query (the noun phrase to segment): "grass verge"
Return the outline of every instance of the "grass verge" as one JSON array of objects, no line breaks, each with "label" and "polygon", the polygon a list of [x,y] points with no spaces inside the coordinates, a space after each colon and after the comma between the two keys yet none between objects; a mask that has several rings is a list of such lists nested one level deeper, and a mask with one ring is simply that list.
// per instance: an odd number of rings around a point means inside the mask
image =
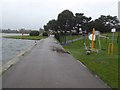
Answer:
[{"label": "grass verge", "polygon": [[[108,44],[112,42],[112,34],[110,34],[112,33],[108,34],[109,38],[107,41],[105,38],[101,38],[101,45],[103,50],[99,50],[98,54],[96,53],[91,53],[90,55],[86,55],[85,46],[84,48],[83,40],[76,41],[67,46],[64,46],[64,48],[70,52],[76,59],[81,61],[83,64],[87,66],[89,70],[96,74],[111,87],[114,88],[118,88],[118,44],[117,39],[118,33],[115,33],[114,44],[114,53],[109,55],[108,54]],[[96,37],[95,48],[99,49],[99,45],[98,40]],[[85,42],[88,47],[91,42],[87,37],[85,41]]]}]

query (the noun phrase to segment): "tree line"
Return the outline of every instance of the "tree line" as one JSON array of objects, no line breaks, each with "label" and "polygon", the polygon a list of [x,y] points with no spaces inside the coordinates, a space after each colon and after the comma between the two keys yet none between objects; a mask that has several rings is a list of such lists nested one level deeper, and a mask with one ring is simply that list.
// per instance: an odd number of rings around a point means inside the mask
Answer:
[{"label": "tree line", "polygon": [[6,29],[2,29],[1,32],[4,33],[22,33],[27,34],[31,32],[33,30],[27,30],[23,28],[22,29],[16,30]]},{"label": "tree line", "polygon": [[85,31],[89,32],[94,28],[99,31],[103,33],[110,32],[112,28],[120,29],[120,24],[118,23],[120,23],[117,17],[118,16],[114,16],[106,15],[108,16],[102,15],[97,19],[93,20],[91,19],[93,18],[85,16],[84,13],[75,13],[75,16],[71,11],[67,10],[64,10],[64,11],[58,14],[57,20],[53,19],[49,21],[45,26],[44,24],[44,30],[47,31],[51,30],[55,32],[66,32],[70,31],[68,32],[75,31],[78,35],[81,31]]}]

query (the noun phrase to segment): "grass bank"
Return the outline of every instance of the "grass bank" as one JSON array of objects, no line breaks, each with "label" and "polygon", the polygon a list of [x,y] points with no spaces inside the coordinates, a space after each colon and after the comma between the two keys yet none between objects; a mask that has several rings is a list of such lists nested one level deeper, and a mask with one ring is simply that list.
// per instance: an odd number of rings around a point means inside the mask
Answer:
[{"label": "grass bank", "polygon": [[39,40],[44,38],[48,38],[45,36],[3,36],[3,38],[7,38],[18,39],[22,39],[35,40]]},{"label": "grass bank", "polygon": [[[108,44],[112,42],[112,34],[110,34],[112,33],[108,34],[109,38],[107,41],[105,38],[101,38],[101,46],[103,50],[99,50],[98,54],[96,53],[91,53],[90,55],[86,55],[85,46],[84,48],[83,40],[76,41],[70,44],[71,45],[64,46],[64,48],[70,52],[77,60],[79,60],[85,65],[89,68],[89,70],[96,74],[111,87],[113,88],[117,88],[118,86],[118,44],[117,39],[118,33],[115,33],[114,44],[114,53],[109,55],[108,54]],[[87,37],[85,40],[86,45],[89,46],[91,42]],[[98,40],[96,37],[95,48],[99,49],[99,45]]]}]

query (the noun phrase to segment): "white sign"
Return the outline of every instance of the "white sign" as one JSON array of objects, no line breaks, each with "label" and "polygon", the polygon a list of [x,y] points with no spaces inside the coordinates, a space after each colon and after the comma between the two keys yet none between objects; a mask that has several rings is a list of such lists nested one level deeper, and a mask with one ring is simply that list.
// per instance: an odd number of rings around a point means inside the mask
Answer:
[{"label": "white sign", "polygon": [[83,28],[79,28],[79,31],[83,30],[81,29]]},{"label": "white sign", "polygon": [[99,31],[95,31],[95,35],[99,35],[101,33]]},{"label": "white sign", "polygon": [[[92,34],[90,34],[88,38],[91,40],[92,40]],[[95,34],[93,40],[94,42],[95,40]]]},{"label": "white sign", "polygon": [[116,29],[114,28],[110,30],[112,31],[110,32],[116,32]]}]

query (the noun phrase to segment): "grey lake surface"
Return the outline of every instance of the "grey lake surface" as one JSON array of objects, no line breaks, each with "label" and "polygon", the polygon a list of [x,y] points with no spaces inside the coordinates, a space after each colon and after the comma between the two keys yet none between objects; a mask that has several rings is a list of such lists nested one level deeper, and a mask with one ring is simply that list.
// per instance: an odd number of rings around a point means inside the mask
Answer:
[{"label": "grey lake surface", "polygon": [[[1,43],[0,47],[2,50],[2,55],[1,53],[0,58],[2,58],[2,60],[0,60],[0,64],[2,61],[2,65],[3,65],[13,58],[17,55],[23,51],[24,51],[33,45],[35,42],[34,40],[30,40],[16,39],[1,38],[0,38],[2,42],[2,45]],[[6,36],[11,35],[22,35],[20,34],[3,34],[1,35],[5,36],[8,35]]]}]

